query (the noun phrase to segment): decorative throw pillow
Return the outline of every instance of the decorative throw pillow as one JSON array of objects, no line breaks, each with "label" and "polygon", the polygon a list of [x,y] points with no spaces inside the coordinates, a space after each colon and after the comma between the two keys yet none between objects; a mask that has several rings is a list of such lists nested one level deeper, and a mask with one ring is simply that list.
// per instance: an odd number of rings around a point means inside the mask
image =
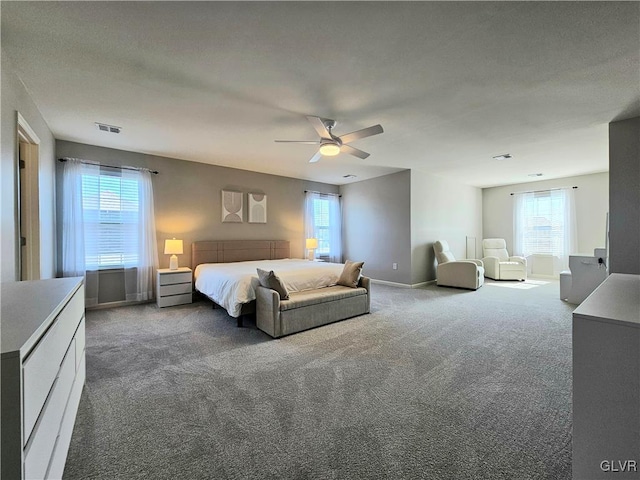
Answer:
[{"label": "decorative throw pillow", "polygon": [[289,294],[284,284],[278,276],[272,271],[268,271],[257,268],[257,272],[260,284],[264,287],[269,288],[276,291],[279,295],[281,300],[289,300]]},{"label": "decorative throw pillow", "polygon": [[347,260],[344,267],[342,272],[338,280],[337,284],[353,288],[357,287],[359,278],[361,273],[364,262],[354,262]]}]

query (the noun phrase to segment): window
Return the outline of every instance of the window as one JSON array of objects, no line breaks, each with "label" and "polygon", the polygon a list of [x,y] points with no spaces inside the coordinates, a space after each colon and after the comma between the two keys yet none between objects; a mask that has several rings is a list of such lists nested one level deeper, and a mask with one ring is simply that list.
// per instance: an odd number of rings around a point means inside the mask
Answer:
[{"label": "window", "polygon": [[563,253],[564,218],[563,217],[563,198],[556,196],[552,197],[549,191],[546,192],[536,193],[531,197],[525,199],[524,210],[524,224],[525,226],[523,246],[525,255],[529,255],[535,253],[547,253],[559,256]]},{"label": "window", "polygon": [[515,194],[514,215],[514,254],[518,255],[527,256],[534,254],[550,254],[560,259],[563,266],[568,263],[568,255],[575,252],[575,215],[573,211],[573,189],[557,189]]},{"label": "window", "polygon": [[313,218],[315,235],[314,236],[318,241],[318,247],[315,253],[320,257],[328,257],[330,250],[329,221],[329,203],[328,199],[318,198],[313,198]]},{"label": "window", "polygon": [[92,270],[106,268],[138,266],[139,257],[138,232],[139,212],[140,205],[139,198],[139,180],[134,178],[122,178],[119,174],[101,172],[97,175],[93,174],[82,174],[82,206],[84,215],[85,241],[85,265],[87,270]]},{"label": "window", "polygon": [[341,230],[341,218],[340,199],[338,195],[328,194],[322,194],[315,192],[307,192],[305,210],[305,232],[306,238],[316,238],[318,241],[318,247],[315,251],[316,257],[333,262],[342,263],[341,243],[342,245]]},{"label": "window", "polygon": [[62,252],[62,266],[63,276],[85,276],[86,306],[98,304],[99,294],[100,269],[125,269],[124,282],[125,301],[145,301],[153,298],[154,274],[158,264],[153,201],[153,190],[150,172],[128,167],[101,167],[97,164],[77,159],[66,159],[63,176]]}]

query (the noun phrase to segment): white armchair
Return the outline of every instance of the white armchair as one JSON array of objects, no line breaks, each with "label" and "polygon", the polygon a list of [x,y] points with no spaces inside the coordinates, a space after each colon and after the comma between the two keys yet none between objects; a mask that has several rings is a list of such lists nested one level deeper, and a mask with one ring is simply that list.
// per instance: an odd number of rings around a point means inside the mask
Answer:
[{"label": "white armchair", "polygon": [[484,282],[484,273],[483,262],[480,260],[467,260],[457,261],[449,249],[447,241],[436,241],[433,246],[436,258],[438,263],[437,268],[437,285],[455,287],[476,290],[482,286]]},{"label": "white armchair", "polygon": [[519,280],[524,281],[527,277],[527,263],[526,258],[518,256],[509,256],[506,247],[506,240],[494,238],[492,239],[484,239],[482,243],[483,247],[483,261],[485,269],[485,276],[495,280]]}]

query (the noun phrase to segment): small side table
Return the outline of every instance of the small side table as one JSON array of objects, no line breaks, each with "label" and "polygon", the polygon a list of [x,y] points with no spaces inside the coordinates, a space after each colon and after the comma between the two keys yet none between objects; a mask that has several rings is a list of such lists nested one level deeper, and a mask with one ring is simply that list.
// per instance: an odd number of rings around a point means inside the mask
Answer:
[{"label": "small side table", "polygon": [[167,269],[158,269],[157,273],[156,294],[158,307],[165,307],[192,303],[192,270],[187,267],[181,267],[175,270]]}]

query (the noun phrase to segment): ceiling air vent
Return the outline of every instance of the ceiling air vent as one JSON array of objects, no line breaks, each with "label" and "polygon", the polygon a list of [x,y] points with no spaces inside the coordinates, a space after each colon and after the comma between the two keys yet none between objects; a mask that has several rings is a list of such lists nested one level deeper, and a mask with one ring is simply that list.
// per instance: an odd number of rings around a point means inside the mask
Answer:
[{"label": "ceiling air vent", "polygon": [[98,129],[105,132],[119,134],[121,130],[121,127],[105,124],[100,123],[96,122],[95,124]]}]

